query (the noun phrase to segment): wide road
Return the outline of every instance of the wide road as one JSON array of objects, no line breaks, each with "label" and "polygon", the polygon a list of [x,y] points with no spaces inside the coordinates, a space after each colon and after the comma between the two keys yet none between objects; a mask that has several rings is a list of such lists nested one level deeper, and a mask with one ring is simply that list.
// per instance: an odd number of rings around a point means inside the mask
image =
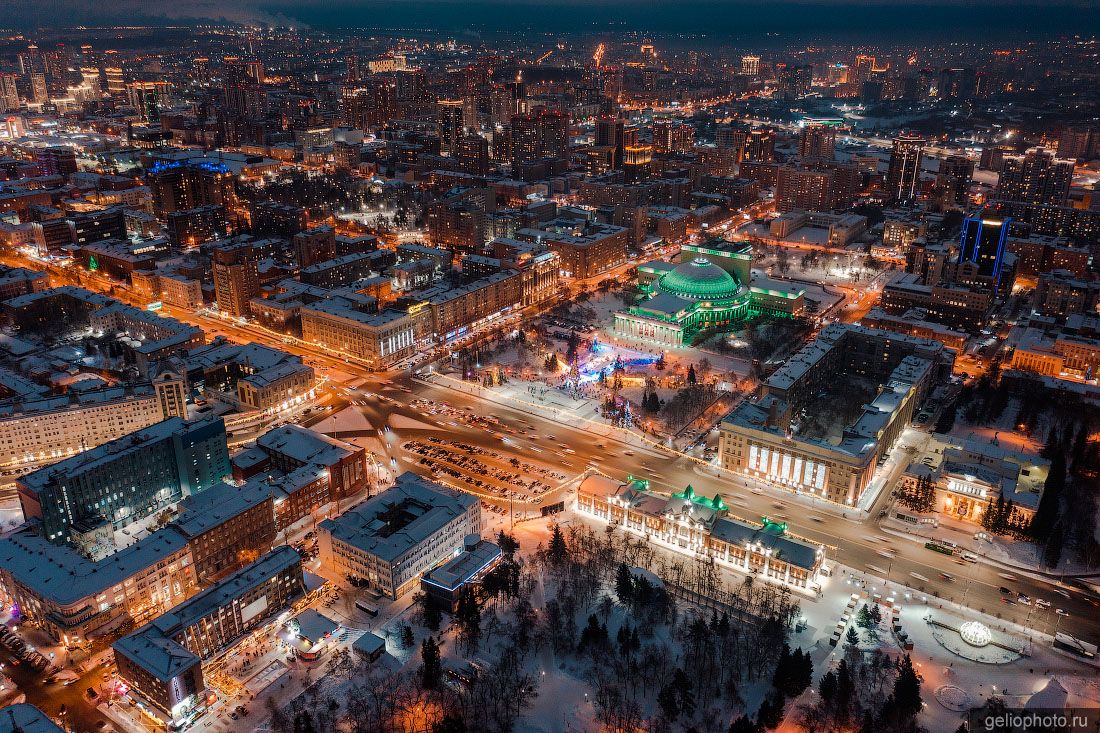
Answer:
[{"label": "wide road", "polygon": [[[446,387],[427,384],[406,375],[385,375],[391,386],[376,383],[371,386],[382,398],[367,398],[367,406],[356,406],[379,429],[396,413],[433,425],[437,436],[513,455],[521,460],[548,465],[574,475],[591,466],[619,480],[631,476],[648,478],[652,489],[667,494],[690,485],[703,494],[721,493],[733,516],[757,522],[765,515],[787,523],[790,533],[827,546],[827,560],[849,566],[867,580],[885,579],[908,586],[915,595],[966,603],[971,608],[1048,633],[1059,630],[1093,641],[1100,641],[1100,626],[1094,612],[1100,600],[1087,591],[1033,578],[983,562],[971,563],[928,550],[918,541],[882,532],[874,523],[836,515],[831,508],[810,506],[749,480],[718,478],[705,472],[695,460],[593,434],[581,425],[570,425]],[[499,418],[505,441],[495,438],[492,431],[451,423],[445,418],[427,416],[407,406],[416,397]],[[402,442],[433,434],[433,430],[393,428],[386,439],[400,470],[424,471],[414,457],[397,449]],[[1012,601],[1020,594],[1051,601],[1051,609],[1002,602],[1001,586],[1012,590]],[[874,517],[889,499],[885,491],[871,513]],[[1062,607],[1070,616],[1058,616],[1053,609]],[[574,453],[563,452],[558,445],[567,444]],[[1055,592],[1056,587],[1069,594],[1069,599]],[[830,582],[845,582],[839,573]],[[508,502],[487,500],[503,506]],[[322,423],[317,429],[331,430]]]},{"label": "wide road", "polygon": [[[1093,642],[1100,642],[1100,596],[1087,589],[1059,584],[1046,577],[1031,578],[984,563],[972,564],[925,549],[922,543],[883,534],[873,523],[844,518],[824,509],[815,512],[792,500],[783,493],[739,479],[717,478],[700,472],[698,464],[690,458],[630,446],[616,439],[596,437],[579,421],[564,425],[547,413],[539,415],[443,387],[425,384],[404,372],[374,373],[321,349],[299,343],[288,344],[259,328],[172,308],[171,315],[239,341],[253,340],[298,353],[320,368],[351,375],[355,383],[379,398],[356,391],[348,397],[367,403],[355,405],[376,431],[384,428],[393,413],[432,423],[445,438],[487,448],[576,475],[590,465],[613,477],[645,476],[657,492],[677,491],[690,484],[703,493],[721,492],[735,515],[755,522],[767,515],[787,522],[790,533],[827,546],[827,559],[863,573],[910,585],[916,592],[965,602],[968,606],[1048,633],[1058,629]],[[507,442],[497,439],[488,431],[426,417],[408,405],[419,397],[500,418]],[[396,428],[384,438],[399,470],[426,471],[399,448],[402,442],[423,437],[431,431]],[[1013,599],[1020,593],[1052,602],[1050,610],[1002,602],[1001,586],[1011,590]],[[97,280],[67,271],[68,277],[96,290]],[[332,431],[324,418],[311,418],[318,430]],[[517,434],[533,424],[536,437]],[[24,260],[16,264],[41,268],[41,264]],[[1070,615],[1060,618],[1053,609],[1062,608]],[[559,444],[568,445],[574,454],[561,450]],[[115,285],[115,297],[126,297]]]}]

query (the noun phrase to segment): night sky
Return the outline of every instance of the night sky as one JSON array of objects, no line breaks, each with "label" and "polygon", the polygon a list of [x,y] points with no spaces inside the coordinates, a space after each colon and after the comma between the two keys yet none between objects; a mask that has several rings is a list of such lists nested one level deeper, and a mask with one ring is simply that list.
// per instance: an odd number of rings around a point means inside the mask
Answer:
[{"label": "night sky", "polygon": [[329,28],[347,27],[429,29],[445,33],[489,35],[530,30],[558,33],[641,30],[674,33],[706,33],[719,38],[772,39],[781,44],[795,36],[844,37],[870,34],[889,35],[881,40],[933,37],[983,41],[1000,38],[1072,33],[1093,34],[1100,30],[1100,2],[1096,0],[1056,0],[1038,5],[1032,0],[1012,1],[892,3],[852,0],[805,0],[801,2],[732,1],[647,2],[643,0],[565,0],[519,1],[350,2],[346,0],[233,0],[123,0],[107,3],[78,0],[0,0],[0,24],[26,28],[62,24],[161,23],[168,21],[222,20]]}]

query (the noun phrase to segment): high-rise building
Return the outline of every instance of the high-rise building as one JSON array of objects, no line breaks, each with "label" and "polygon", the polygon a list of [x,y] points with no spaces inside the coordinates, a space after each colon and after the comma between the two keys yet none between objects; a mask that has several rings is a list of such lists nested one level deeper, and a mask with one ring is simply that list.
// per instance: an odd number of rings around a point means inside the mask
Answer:
[{"label": "high-rise building", "polygon": [[1057,153],[1060,158],[1071,160],[1084,160],[1091,159],[1100,148],[1100,131],[1090,126],[1068,126],[1060,134],[1057,147]]},{"label": "high-rise building", "polygon": [[1074,164],[1072,160],[1056,159],[1051,152],[1041,149],[1032,149],[1024,155],[1005,156],[994,197],[999,200],[1037,204],[1064,205],[1068,198],[1073,174]]},{"label": "high-rise building", "polygon": [[625,183],[630,184],[638,183],[650,177],[652,165],[653,149],[652,145],[634,144],[624,147],[623,169]]},{"label": "high-rise building", "polygon": [[130,105],[138,110],[143,122],[154,124],[158,124],[160,120],[160,109],[167,105],[171,85],[166,81],[134,81],[126,85]]},{"label": "high-rise building", "polygon": [[264,72],[262,63],[255,61],[245,61],[234,58],[225,58],[223,88],[226,112],[232,117],[247,119],[263,118],[267,110],[267,96],[264,87]]},{"label": "high-rise building", "polygon": [[893,138],[893,145],[886,180],[886,196],[890,201],[906,201],[915,198],[919,191],[920,176],[925,140],[919,136],[903,134]]},{"label": "high-rise building", "polygon": [[681,153],[691,149],[694,131],[690,125],[666,119],[654,121],[652,131],[653,146],[655,151],[661,153]]},{"label": "high-rise building", "polygon": [[123,70],[116,66],[109,66],[104,69],[104,74],[106,79],[108,94],[112,96],[122,96],[125,92],[125,76]]},{"label": "high-rise building", "polygon": [[607,116],[597,119],[595,133],[595,148],[609,148],[611,152],[611,168],[617,168],[621,167],[623,155],[625,124],[624,120],[616,116]]},{"label": "high-rise building", "polygon": [[969,203],[969,189],[972,182],[975,165],[973,161],[963,155],[950,155],[940,160],[937,176],[937,184],[943,204],[964,207]]},{"label": "high-rise building", "polygon": [[533,114],[516,114],[511,117],[512,151],[512,162],[513,168],[542,158],[565,159],[569,156],[569,121],[567,116],[560,112],[543,110]]},{"label": "high-rise building", "polygon": [[17,82],[18,76],[13,73],[0,73],[0,112],[18,111],[20,107],[19,96],[17,88]]},{"label": "high-rise building", "polygon": [[101,76],[99,68],[94,66],[85,66],[80,68],[81,81],[81,85],[87,88],[94,97],[98,99],[102,93],[102,89]]},{"label": "high-rise building", "polygon": [[758,75],[760,71],[760,57],[753,55],[746,55],[741,58],[741,74],[754,77]]},{"label": "high-rise building", "polygon": [[43,175],[56,175],[69,176],[77,171],[76,155],[74,149],[65,146],[57,145],[35,149],[35,160]]},{"label": "high-rise building", "polygon": [[251,314],[250,300],[258,295],[260,290],[258,271],[259,254],[254,250],[251,243],[247,241],[215,250],[212,257],[212,268],[216,300],[219,311],[233,317],[247,316]]},{"label": "high-rise building", "polygon": [[849,70],[848,80],[857,86],[857,90],[870,77],[871,73],[876,66],[877,61],[876,57],[868,55],[861,54],[856,56],[855,63]]},{"label": "high-rise building", "polygon": [[146,182],[152,191],[154,208],[161,217],[178,210],[190,210],[201,206],[219,204],[230,210],[236,203],[236,180],[228,167],[214,160],[182,161],[154,164],[147,173]]},{"label": "high-rise building", "polygon": [[362,159],[361,152],[362,146],[359,144],[340,141],[333,142],[333,165],[336,170],[341,171],[354,171],[358,169]]},{"label": "high-rise building", "polygon": [[354,83],[359,81],[362,77],[362,69],[359,56],[355,54],[349,54],[345,59],[345,80]]},{"label": "high-rise building", "polygon": [[775,144],[775,133],[771,128],[757,127],[749,131],[746,137],[744,151],[741,160],[767,162],[775,160],[774,148]]},{"label": "high-rise building", "polygon": [[976,274],[982,278],[988,278],[996,285],[1000,278],[1002,272],[1011,218],[995,219],[978,216],[964,218],[960,239],[959,264],[972,263],[976,266]]},{"label": "high-rise building", "polygon": [[458,138],[453,155],[458,162],[462,171],[475,175],[486,175],[490,170],[489,147],[489,141],[480,135],[474,134],[468,134]]},{"label": "high-rise building", "polygon": [[30,74],[31,100],[38,105],[49,101],[49,93],[45,74],[40,72],[35,72]]},{"label": "high-rise building", "polygon": [[800,133],[799,142],[799,154],[802,159],[823,159],[832,160],[835,155],[836,126],[814,121],[806,121]]},{"label": "high-rise building", "polygon": [[809,92],[813,79],[813,65],[806,64],[804,65],[785,65],[778,69],[778,84],[779,92],[783,99],[791,100],[799,98]]},{"label": "high-rise building", "polygon": [[811,170],[784,166],[779,169],[776,191],[776,210],[781,212],[800,211],[828,211],[834,207],[833,190],[834,172],[829,170]]},{"label": "high-rise building", "polygon": [[442,152],[452,154],[458,139],[464,135],[466,130],[465,119],[465,102],[461,99],[439,99],[437,103],[437,120],[440,131],[440,147]]}]

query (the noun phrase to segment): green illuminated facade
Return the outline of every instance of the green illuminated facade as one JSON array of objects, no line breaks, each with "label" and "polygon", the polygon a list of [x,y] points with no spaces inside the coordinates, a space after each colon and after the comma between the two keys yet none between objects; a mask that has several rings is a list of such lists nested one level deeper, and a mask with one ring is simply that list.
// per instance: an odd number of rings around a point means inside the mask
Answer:
[{"label": "green illuminated facade", "polygon": [[683,247],[679,265],[656,260],[638,267],[639,286],[648,297],[627,310],[615,313],[614,330],[620,335],[677,348],[689,343],[699,331],[717,327],[737,325],[750,315],[761,311],[791,316],[798,315],[804,308],[802,290],[750,287],[751,249],[748,243],[732,243],[719,240],[703,246],[691,245]]}]

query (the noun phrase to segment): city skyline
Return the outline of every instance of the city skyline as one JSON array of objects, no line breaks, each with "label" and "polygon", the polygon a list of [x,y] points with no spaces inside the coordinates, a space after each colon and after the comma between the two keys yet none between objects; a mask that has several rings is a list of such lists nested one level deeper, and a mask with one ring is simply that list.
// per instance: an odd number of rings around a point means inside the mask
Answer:
[{"label": "city skyline", "polygon": [[5,4],[0,43],[0,733],[970,733],[998,729],[1004,716],[1100,716],[1095,683],[1100,647],[1100,120],[1100,58],[1092,3],[886,5],[855,0],[705,2],[329,3],[189,1],[101,5],[55,0],[44,5]]}]

